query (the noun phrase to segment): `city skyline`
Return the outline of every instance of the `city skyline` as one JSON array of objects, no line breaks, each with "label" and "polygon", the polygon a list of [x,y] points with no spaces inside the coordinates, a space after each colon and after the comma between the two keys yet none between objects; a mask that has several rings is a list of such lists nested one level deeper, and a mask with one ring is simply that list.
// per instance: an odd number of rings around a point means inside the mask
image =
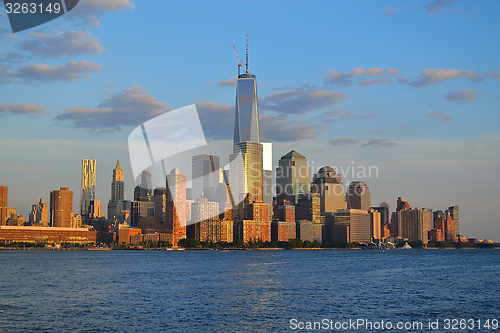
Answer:
[{"label": "city skyline", "polygon": [[[129,41],[139,46],[139,31],[133,32],[123,24],[131,19],[147,22],[146,17],[153,14],[150,7],[119,0],[114,8],[104,8],[94,4],[96,25],[89,24],[90,12],[75,12],[74,22],[63,19],[14,36],[1,29],[2,47],[0,51],[0,95],[2,156],[0,184],[9,186],[9,205],[17,208],[19,214],[27,217],[31,207],[43,197],[48,203],[49,191],[66,186],[76,194],[79,187],[78,171],[82,158],[97,159],[96,199],[104,203],[109,199],[111,171],[118,158],[122,161],[126,199],[130,199],[135,184],[128,161],[125,137],[138,122],[147,120],[162,112],[196,102],[207,139],[229,143],[233,142],[234,88],[237,68],[231,44],[235,44],[240,56],[244,53],[244,32],[249,31],[250,67],[259,77],[259,98],[261,139],[274,143],[273,168],[278,165],[278,159],[292,149],[304,154],[316,167],[378,166],[379,177],[367,179],[342,176],[343,182],[361,180],[369,185],[373,205],[386,201],[393,207],[395,198],[405,197],[416,206],[444,210],[453,205],[460,205],[460,232],[472,237],[500,239],[498,218],[494,208],[499,196],[495,166],[498,158],[498,104],[498,46],[492,43],[497,24],[492,15],[499,5],[462,1],[432,7],[432,1],[419,3],[405,2],[395,7],[367,2],[361,15],[371,32],[358,28],[347,19],[357,13],[353,5],[343,3],[314,5],[302,13],[296,8],[286,9],[288,15],[311,26],[300,29],[284,24],[296,40],[290,45],[276,39],[276,34],[288,35],[274,26],[264,29],[251,22],[240,31],[224,32],[220,29],[229,21],[222,16],[242,10],[261,14],[272,23],[271,13],[280,13],[279,5],[264,3],[235,3],[222,10],[203,8],[222,21],[207,30],[217,32],[217,38],[198,37],[191,32],[182,34],[189,43],[179,41],[170,36],[139,63],[131,68],[133,50],[130,58],[105,27],[115,24],[129,34]],[[306,18],[311,10],[330,24]],[[205,49],[204,59],[194,62],[192,56],[200,54],[198,48]],[[178,165],[183,174],[191,174],[190,165]],[[228,162],[224,153],[209,152],[221,157],[221,166]],[[43,79],[38,76],[43,65],[50,66]],[[6,29],[6,14],[0,16],[0,27]],[[169,10],[183,12],[180,4],[173,4]],[[190,14],[202,22],[201,13],[196,10]],[[182,46],[177,53],[170,51],[177,42]],[[492,31],[483,29],[479,23],[487,22]],[[43,46],[35,54],[33,47],[37,43]],[[166,65],[153,72],[149,66]],[[284,17],[278,16],[275,22],[285,23]],[[50,50],[60,44],[58,55]],[[474,46],[467,49],[458,48],[468,43]],[[335,52],[338,45],[344,46],[343,52]],[[81,47],[71,50],[72,41]],[[74,211],[79,196],[74,194]],[[158,55],[167,54],[167,63]],[[369,38],[378,33],[385,38]],[[293,43],[297,51],[289,52]],[[165,25],[172,28],[175,20]],[[335,34],[337,30],[351,33]],[[134,106],[138,112],[129,113]]]}]

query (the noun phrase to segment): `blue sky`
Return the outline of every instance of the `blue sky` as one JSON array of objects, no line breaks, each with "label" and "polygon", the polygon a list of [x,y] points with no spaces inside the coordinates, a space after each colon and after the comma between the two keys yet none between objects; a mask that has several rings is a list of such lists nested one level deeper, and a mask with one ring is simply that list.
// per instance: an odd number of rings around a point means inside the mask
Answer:
[{"label": "blue sky", "polygon": [[[228,152],[220,151],[222,161],[227,161],[233,128],[236,66],[232,43],[242,60],[245,54],[245,32],[249,34],[250,72],[257,76],[262,138],[274,144],[274,166],[281,155],[293,149],[305,155],[316,169],[321,166],[378,166],[379,176],[364,180],[370,188],[373,206],[387,200],[393,210],[399,195],[413,207],[444,209],[452,205],[460,205],[461,233],[473,237],[500,240],[500,222],[496,210],[500,196],[499,160],[500,48],[498,41],[500,3],[493,1],[319,1],[311,3],[295,1],[184,1],[180,2],[115,0],[111,1],[81,0],[79,5],[67,15],[36,28],[12,34],[4,7],[0,6],[0,184],[9,186],[9,204],[25,217],[42,196],[47,202],[50,191],[66,185],[74,191],[75,211],[79,198],[81,159],[97,158],[97,197],[105,208],[109,199],[112,170],[118,158],[125,171],[126,197],[131,200],[134,185],[127,148],[127,137],[135,126],[165,111],[196,103],[207,140],[215,144],[229,145]],[[178,160],[181,172],[190,174],[189,161]],[[346,174],[344,183],[357,179]]]}]

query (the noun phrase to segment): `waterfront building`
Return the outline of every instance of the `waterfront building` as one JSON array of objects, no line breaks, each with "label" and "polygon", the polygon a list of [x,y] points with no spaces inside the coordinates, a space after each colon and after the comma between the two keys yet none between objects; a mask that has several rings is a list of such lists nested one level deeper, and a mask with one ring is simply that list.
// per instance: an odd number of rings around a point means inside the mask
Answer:
[{"label": "waterfront building", "polygon": [[370,199],[370,194],[368,186],[364,182],[360,181],[354,181],[349,184],[346,195],[347,207],[349,209],[357,209],[369,211],[371,206]]},{"label": "waterfront building", "polygon": [[[356,242],[363,243],[371,241],[371,221],[369,211],[354,209],[346,209],[344,210],[339,210],[335,213],[332,214],[334,218],[334,223],[331,232],[331,241],[336,242],[346,242],[351,243]],[[330,217],[325,218],[325,225],[328,224],[326,220]]]},{"label": "waterfront building", "polygon": [[310,242],[316,241],[321,242],[323,241],[323,237],[324,223],[316,223],[309,220],[297,220],[296,223],[296,238],[300,238],[303,241],[312,241]]},{"label": "waterfront building", "polygon": [[295,204],[298,202],[298,195],[309,192],[309,185],[311,181],[310,172],[307,160],[304,156],[293,150],[280,158],[278,167],[276,169],[276,197],[278,202],[282,202],[283,200],[287,200]]},{"label": "waterfront building", "polygon": [[91,231],[90,228],[84,228],[48,227],[20,226],[0,226],[0,243],[5,243],[7,244],[15,242],[40,243],[65,243],[88,244],[92,244],[96,242],[97,231]]},{"label": "waterfront building", "polygon": [[381,228],[382,228],[381,220],[381,216],[380,212],[372,208],[371,208],[369,212],[370,214],[370,231],[371,239],[372,241],[381,239],[382,237],[382,232]]},{"label": "waterfront building", "polygon": [[96,159],[83,159],[82,162],[81,192],[80,195],[80,213],[84,218],[88,218],[89,213],[90,201],[95,199],[96,173]]},{"label": "waterfront building", "polygon": [[66,187],[60,187],[59,190],[55,190],[50,192],[50,227],[59,227],[70,228],[72,227],[73,211],[73,191],[71,191]]},{"label": "waterfront building", "polygon": [[173,168],[166,178],[166,187],[167,191],[166,212],[165,227],[166,233],[173,233],[173,245],[177,245],[180,239],[186,238],[186,229],[188,210],[186,196],[186,174],[181,174],[179,168]]},{"label": "waterfront building", "polygon": [[271,224],[271,242],[287,241],[296,238],[296,225],[295,221],[293,222],[277,221],[273,221]]},{"label": "waterfront building", "polygon": [[409,241],[422,241],[425,245],[428,241],[428,222],[430,224],[428,210],[415,208],[413,210],[406,201],[403,201],[400,196],[398,199],[398,206],[397,211],[393,213],[394,235],[395,238],[406,239]]},{"label": "waterfront building", "polygon": [[118,231],[118,243],[121,244],[132,244],[131,239],[132,236],[136,235],[140,235],[143,231],[139,228],[135,227],[123,227],[125,228],[120,228]]}]

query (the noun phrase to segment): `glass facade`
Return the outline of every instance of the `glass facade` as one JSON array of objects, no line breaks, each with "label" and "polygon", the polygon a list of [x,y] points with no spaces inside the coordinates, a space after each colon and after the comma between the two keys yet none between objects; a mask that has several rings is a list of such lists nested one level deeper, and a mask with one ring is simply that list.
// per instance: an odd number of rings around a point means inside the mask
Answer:
[{"label": "glass facade", "polygon": [[237,84],[235,114],[235,120],[234,143],[244,142],[248,141],[253,142],[260,142],[258,118],[257,99],[257,88],[255,76],[251,74],[242,74],[238,77]]}]

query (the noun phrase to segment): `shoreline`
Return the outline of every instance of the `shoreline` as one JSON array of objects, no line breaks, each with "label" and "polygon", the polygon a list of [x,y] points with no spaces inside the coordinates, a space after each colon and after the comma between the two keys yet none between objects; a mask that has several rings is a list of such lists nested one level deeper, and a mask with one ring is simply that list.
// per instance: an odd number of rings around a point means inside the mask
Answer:
[{"label": "shoreline", "polygon": [[[39,248],[33,247],[27,247],[23,248],[15,247],[0,247],[0,251],[78,251],[112,251],[110,250],[119,251],[184,251],[182,250],[191,251],[261,251],[294,250],[299,251],[308,250],[339,250],[343,251],[348,250],[361,251],[359,250],[372,251],[379,251],[379,249],[346,248],[220,248],[216,249],[206,248],[150,248],[136,249],[114,248],[47,248],[43,247]],[[500,249],[500,247],[486,248],[471,247],[457,248],[453,248],[449,247],[445,248],[438,248],[430,247],[432,248],[410,249],[397,248],[391,249],[384,249],[384,251],[401,250],[473,250],[496,249]]]}]

